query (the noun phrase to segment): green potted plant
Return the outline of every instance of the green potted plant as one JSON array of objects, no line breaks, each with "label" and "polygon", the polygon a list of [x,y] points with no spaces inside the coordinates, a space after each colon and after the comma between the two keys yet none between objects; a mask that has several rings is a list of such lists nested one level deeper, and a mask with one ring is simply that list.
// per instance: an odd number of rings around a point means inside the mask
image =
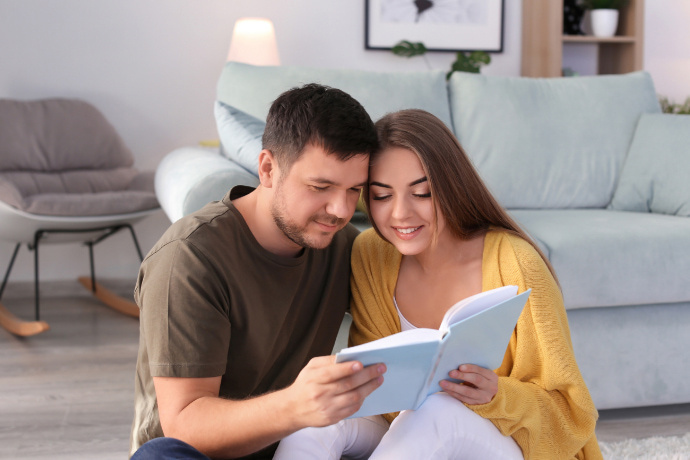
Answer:
[{"label": "green potted plant", "polygon": [[660,96],[659,99],[661,107],[663,113],[685,115],[690,115],[690,97],[686,98],[685,103],[677,103],[671,102],[666,96]]},{"label": "green potted plant", "polygon": [[[450,79],[453,72],[457,71],[461,71],[473,73],[480,73],[481,66],[491,63],[491,59],[489,54],[483,51],[465,52],[461,51],[456,53],[456,59],[451,65],[451,69],[446,75],[446,79]],[[404,40],[396,44],[391,50],[395,55],[404,57],[423,56],[426,58],[427,49],[423,43],[419,42],[412,42]],[[427,59],[427,66],[430,67]]]},{"label": "green potted plant", "polygon": [[585,10],[591,10],[590,15],[593,35],[600,37],[611,37],[615,35],[618,24],[619,14],[619,10],[626,6],[629,0],[582,0],[581,5]]}]

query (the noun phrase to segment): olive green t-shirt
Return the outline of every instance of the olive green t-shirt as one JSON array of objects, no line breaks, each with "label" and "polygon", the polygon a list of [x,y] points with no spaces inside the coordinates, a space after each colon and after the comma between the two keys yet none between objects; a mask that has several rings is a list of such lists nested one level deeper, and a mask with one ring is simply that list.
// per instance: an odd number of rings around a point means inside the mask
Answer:
[{"label": "olive green t-shirt", "polygon": [[[249,187],[235,187],[222,201],[214,202],[173,224],[150,251],[141,265],[134,293],[140,312],[140,337],[135,386],[135,413],[131,437],[130,456],[144,442],[163,435],[159,420],[152,376],[199,378],[221,376],[220,397],[239,400],[289,386],[312,357],[330,354],[349,299],[350,252],[357,231],[351,224],[336,234],[330,247],[318,250],[306,248],[296,257],[279,256],[264,249],[256,240],[231,200],[250,192]],[[275,446],[258,454],[255,458],[271,458]]]}]

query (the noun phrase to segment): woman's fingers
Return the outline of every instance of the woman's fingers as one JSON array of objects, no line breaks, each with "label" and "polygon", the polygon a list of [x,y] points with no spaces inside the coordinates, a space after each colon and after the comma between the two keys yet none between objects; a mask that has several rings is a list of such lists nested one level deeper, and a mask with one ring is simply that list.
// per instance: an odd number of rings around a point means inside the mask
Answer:
[{"label": "woman's fingers", "polygon": [[462,364],[457,370],[453,370],[448,374],[452,379],[461,380],[461,383],[457,383],[447,380],[442,381],[440,384],[444,391],[462,402],[469,404],[484,404],[490,402],[498,391],[498,376],[492,371],[475,365],[467,364]]}]

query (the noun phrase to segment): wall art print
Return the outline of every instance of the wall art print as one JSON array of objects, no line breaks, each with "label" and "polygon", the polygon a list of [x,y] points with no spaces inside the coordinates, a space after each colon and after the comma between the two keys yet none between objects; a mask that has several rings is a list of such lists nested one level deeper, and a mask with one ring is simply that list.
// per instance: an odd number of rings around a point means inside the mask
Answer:
[{"label": "wall art print", "polygon": [[502,52],[503,42],[503,28],[504,0],[365,0],[365,48],[386,50],[391,48],[401,40],[424,43],[429,51],[473,51]]}]

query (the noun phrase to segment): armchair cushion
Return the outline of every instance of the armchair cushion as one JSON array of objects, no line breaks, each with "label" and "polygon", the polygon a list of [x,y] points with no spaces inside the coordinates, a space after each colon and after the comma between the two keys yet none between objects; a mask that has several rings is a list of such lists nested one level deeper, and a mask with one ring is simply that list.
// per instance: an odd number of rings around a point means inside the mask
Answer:
[{"label": "armchair cushion", "polygon": [[46,172],[15,171],[5,172],[0,172],[0,177],[14,184],[23,198],[33,195],[51,193],[95,193],[127,189],[138,173],[134,168],[118,168],[105,170],[75,170],[50,173]]},{"label": "armchair cushion", "polygon": [[221,145],[221,154],[234,161],[258,178],[258,157],[262,147],[262,137],[266,123],[256,118],[222,102],[216,101],[214,108],[214,112]]},{"label": "armchair cushion", "polygon": [[105,169],[132,166],[134,161],[132,154],[114,128],[96,108],[88,103],[80,100],[55,98],[30,101],[0,99],[0,137],[3,141],[0,145],[0,171],[59,171],[85,169]]},{"label": "armchair cushion", "polygon": [[670,114],[644,114],[639,121],[631,147],[622,171],[620,180],[610,205],[611,209],[630,211],[660,213],[690,217],[690,116]]},{"label": "armchair cushion", "polygon": [[158,208],[158,203],[155,197],[151,192],[134,190],[123,190],[94,193],[65,194],[53,193],[33,195],[24,200],[24,211],[32,214],[79,217],[84,216],[100,216],[125,214]]}]

